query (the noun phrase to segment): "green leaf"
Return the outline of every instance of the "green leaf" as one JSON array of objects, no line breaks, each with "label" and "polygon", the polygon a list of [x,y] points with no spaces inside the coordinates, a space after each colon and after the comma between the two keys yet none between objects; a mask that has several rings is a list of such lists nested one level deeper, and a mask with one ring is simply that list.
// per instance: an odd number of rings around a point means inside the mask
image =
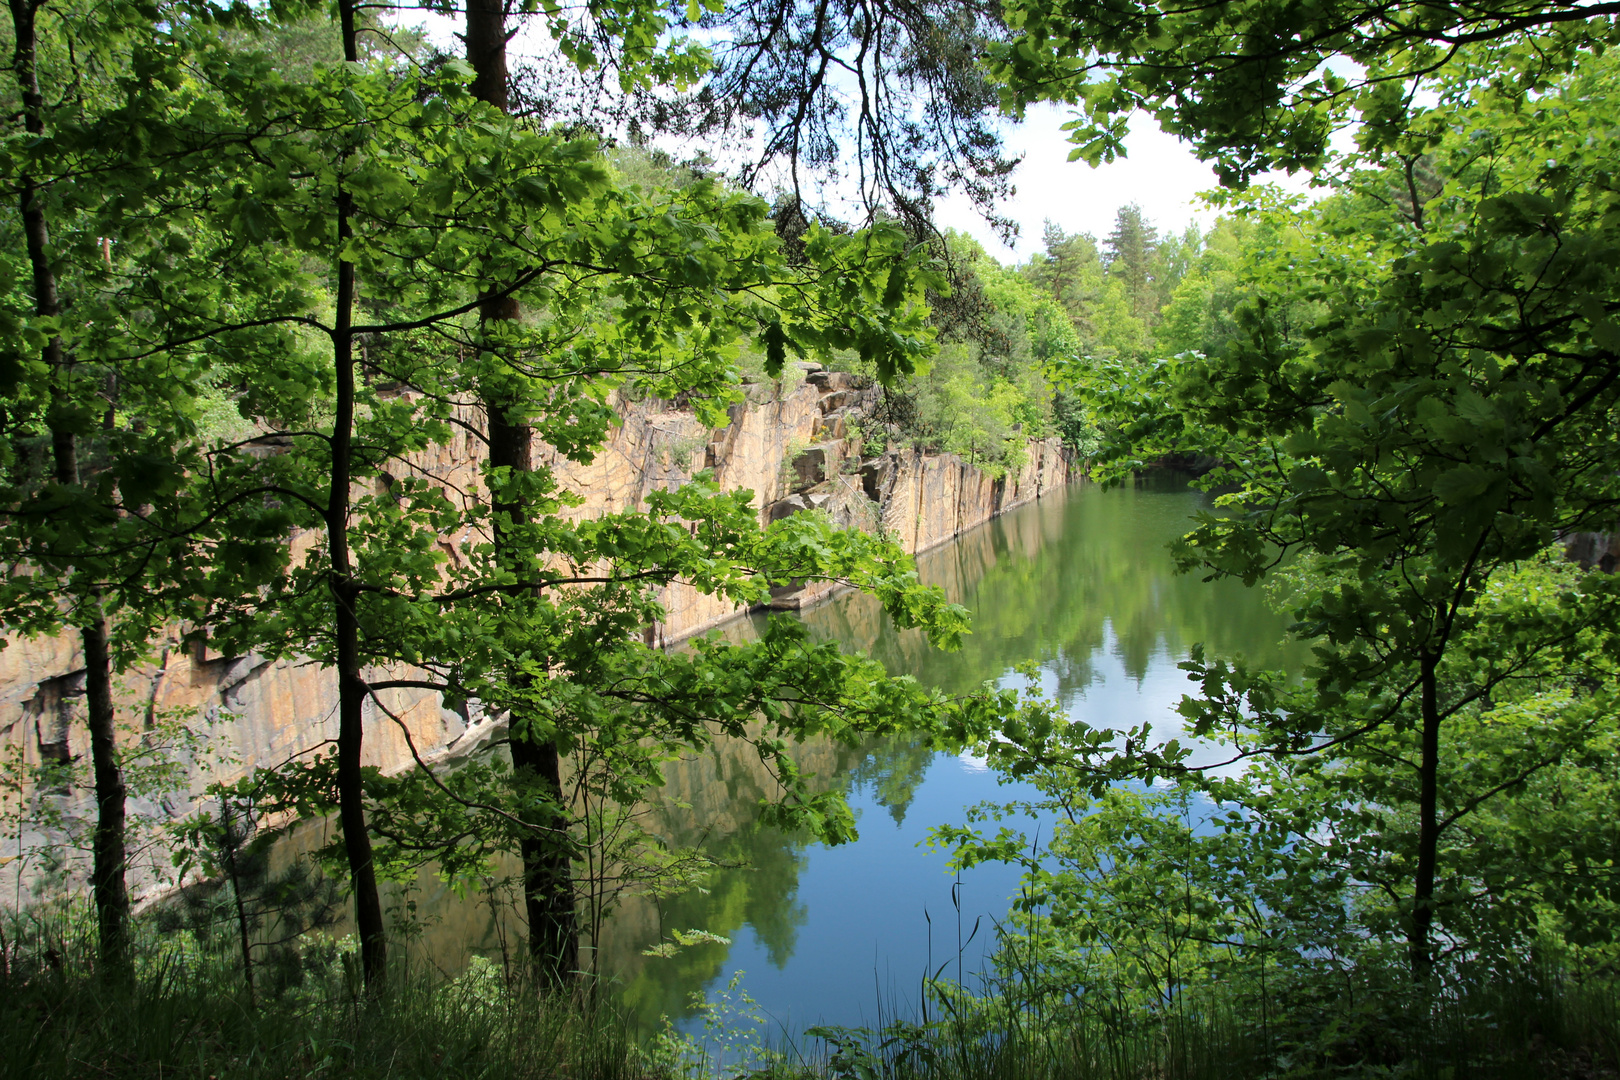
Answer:
[{"label": "green leaf", "polygon": [[1483,493],[1495,478],[1495,474],[1487,469],[1472,465],[1463,465],[1451,469],[1441,474],[1434,483],[1432,489],[1435,496],[1448,505],[1461,506]]},{"label": "green leaf", "polygon": [[780,376],[785,364],[786,354],[786,336],[780,322],[770,322],[764,329],[762,337],[766,352],[765,373],[773,378]]}]

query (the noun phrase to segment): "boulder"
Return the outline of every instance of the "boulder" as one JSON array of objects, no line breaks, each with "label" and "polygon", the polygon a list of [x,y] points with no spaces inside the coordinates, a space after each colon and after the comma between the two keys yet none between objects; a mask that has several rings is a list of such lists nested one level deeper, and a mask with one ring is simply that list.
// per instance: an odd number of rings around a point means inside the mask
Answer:
[{"label": "boulder", "polygon": [[860,405],[868,391],[850,388],[837,390],[823,395],[818,402],[823,415],[839,410],[844,410]]},{"label": "boulder", "polygon": [[808,497],[802,494],[793,494],[768,505],[765,510],[768,521],[774,522],[802,511],[812,509],[813,505]]}]

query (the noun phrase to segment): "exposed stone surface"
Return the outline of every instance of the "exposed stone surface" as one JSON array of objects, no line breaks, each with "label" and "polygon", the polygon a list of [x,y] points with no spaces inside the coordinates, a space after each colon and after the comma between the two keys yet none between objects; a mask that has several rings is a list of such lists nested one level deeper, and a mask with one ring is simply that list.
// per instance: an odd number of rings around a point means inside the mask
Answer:
[{"label": "exposed stone surface", "polygon": [[1586,568],[1598,568],[1605,572],[1613,572],[1620,563],[1620,531],[1610,532],[1579,532],[1569,534],[1562,538],[1566,559],[1576,562]]},{"label": "exposed stone surface", "polygon": [[[910,552],[925,550],[1069,480],[1069,465],[1055,440],[1030,443],[1029,462],[1016,474],[997,480],[952,456],[903,451],[864,460],[849,423],[875,402],[879,391],[853,376],[803,363],[789,366],[784,380],[744,379],[745,400],[730,407],[727,426],[710,431],[690,411],[658,403],[619,403],[622,422],[590,464],[573,463],[548,450],[537,461],[554,469],[561,486],[584,496],[571,514],[583,519],[640,507],[652,491],[675,489],[706,468],[726,490],[748,490],[763,522],[817,509],[846,527],[885,532]],[[336,734],[336,685],[330,671],[308,661],[219,656],[200,643],[183,643],[178,628],[155,646],[154,659],[121,679],[120,720],[137,738],[163,716],[194,717],[198,723],[228,719],[211,730],[217,762],[193,768],[193,790],[315,751]],[[9,638],[0,655],[0,753],[13,748],[27,764],[87,755],[88,740],[83,721],[83,663],[75,634],[46,638]],[[412,689],[384,692],[381,711],[369,704],[364,762],[389,771],[409,766],[412,753],[439,757],[478,735],[489,719],[450,711],[432,692]],[[663,591],[666,620],[646,631],[649,643],[673,642],[714,626],[738,613],[731,604],[679,583]],[[422,453],[412,466],[453,491],[476,492],[482,442],[472,432]],[[837,591],[833,584],[814,582],[776,590],[772,607],[801,608]],[[445,536],[440,546],[453,561],[465,536]],[[318,535],[295,536],[294,547],[313,545]]]},{"label": "exposed stone surface", "polygon": [[951,455],[934,455],[916,451],[900,451],[862,467],[862,489],[882,507],[882,528],[912,553],[927,550],[1005,511],[1039,497],[1045,491],[1069,483],[1070,466],[1057,439],[1030,442],[1027,462],[1016,472],[997,479]]}]

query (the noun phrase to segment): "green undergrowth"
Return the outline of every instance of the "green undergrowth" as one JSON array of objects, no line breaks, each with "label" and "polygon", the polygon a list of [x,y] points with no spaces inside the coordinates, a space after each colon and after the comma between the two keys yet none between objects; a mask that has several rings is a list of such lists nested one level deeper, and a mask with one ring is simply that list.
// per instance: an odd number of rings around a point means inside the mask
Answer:
[{"label": "green undergrowth", "polygon": [[238,964],[225,951],[202,949],[185,933],[161,935],[145,926],[133,969],[124,979],[94,969],[94,930],[83,917],[33,915],[7,917],[0,988],[0,1080],[119,1078],[166,1080],[278,1080],[313,1077],[643,1080],[669,1074],[638,1049],[619,1014],[584,995],[555,995],[508,983],[497,966],[478,962],[456,978],[402,964],[393,968],[384,991],[370,996],[361,989],[357,959],[345,941],[327,941],[307,950],[297,968],[262,972],[251,1001]]},{"label": "green undergrowth", "polygon": [[90,1078],[237,1080],[322,1077],[631,1080],[1114,1080],[1289,1080],[1321,1077],[1390,1080],[1595,1080],[1620,1077],[1620,1010],[1615,979],[1542,969],[1422,992],[1392,970],[1385,979],[1363,970],[1355,985],[1272,987],[1206,984],[1161,1007],[1069,995],[1022,974],[971,993],[944,983],[930,987],[921,1017],[882,1020],[874,1029],[814,1028],[795,1040],[769,1045],[768,1022],[736,982],[702,1008],[703,1033],[682,1036],[667,1028],[642,1042],[605,994],[548,994],[509,979],[497,965],[479,959],[455,976],[400,963],[378,995],[363,992],[352,942],[316,937],[295,964],[259,965],[252,995],[230,950],[206,947],[188,933],[160,933],[155,921],[142,920],[134,969],[123,979],[95,970],[94,925],[84,911],[55,910],[6,916],[0,956],[0,1080]]},{"label": "green undergrowth", "polygon": [[1593,1080],[1620,1077],[1620,1011],[1613,977],[1585,981],[1545,975],[1428,993],[1410,987],[1367,995],[1321,993],[1268,1007],[1247,992],[1212,986],[1158,1009],[1074,1000],[1033,1006],[1018,992],[975,997],[948,988],[933,994],[935,1013],[926,1021],[895,1021],[877,1029],[813,1028],[814,1050],[793,1049],[753,1076],[775,1080],[1314,1080],[1318,1078],[1381,1080]]}]

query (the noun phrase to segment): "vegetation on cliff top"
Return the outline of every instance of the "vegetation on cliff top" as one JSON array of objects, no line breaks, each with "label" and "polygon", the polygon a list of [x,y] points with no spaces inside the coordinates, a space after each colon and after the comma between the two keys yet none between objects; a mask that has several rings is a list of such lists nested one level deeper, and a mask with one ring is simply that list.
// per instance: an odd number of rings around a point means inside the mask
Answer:
[{"label": "vegetation on cliff top", "polygon": [[[3,318],[6,625],[79,634],[87,665],[98,823],[93,838],[96,969],[113,1001],[150,982],[130,933],[123,777],[110,686],[161,622],[180,618],[229,651],[308,655],[336,669],[342,702],[335,750],[214,792],[238,813],[337,814],[360,940],[348,1015],[321,999],[330,1034],[364,1043],[391,969],[375,878],[436,857],[447,875],[476,876],[499,850],[520,850],[535,932],[537,982],[568,976],[576,937],[567,867],[588,857],[669,871],[677,855],[615,815],[658,781],[661,762],[722,733],[752,741],[782,785],[774,816],[836,841],[853,833],[848,807],[802,783],[788,741],[910,728],[978,747],[1005,775],[1033,782],[1061,824],[1036,848],[1011,830],[942,829],[960,859],[1023,862],[1029,875],[985,996],[932,986],[943,1019],[869,1035],[827,1031],[834,1074],[948,1073],[967,1051],[1052,1046],[1027,1031],[1099,1033],[1100,1070],[1118,1074],[1441,1075],[1537,1068],[1525,1015],[1606,1052],[1620,927],[1615,799],[1617,619],[1615,579],[1558,560],[1564,536],[1611,528],[1620,497],[1613,416],[1620,403],[1620,228],[1614,170],[1615,12],[1608,4],[1110,4],[1016,0],[998,20],[972,8],[901,77],[949,89],[947,113],[981,116],[993,72],[1011,109],[1044,97],[1076,105],[1077,157],[1109,158],[1137,107],[1189,138],[1238,186],[1269,165],[1318,167],[1329,196],[1309,206],[1265,189],[1231,193],[1212,233],[1160,239],[1137,207],[1101,242],[1051,231],[1042,257],[1010,271],[950,238],[958,285],[948,304],[922,238],[878,216],[862,231],[806,225],[780,244],[764,203],[708,181],[651,193],[626,189],[590,143],[541,133],[502,108],[501,65],[413,64],[362,54],[360,7],[338,3],[341,63],[288,74],[252,45],[270,11],[73,5],[16,0],[3,177],[10,197]],[[1116,474],[1164,454],[1201,454],[1229,494],[1176,548],[1186,569],[1269,584],[1314,652],[1300,674],[1193,656],[1184,739],[1092,728],[1004,690],[948,699],[778,623],[756,644],[711,641],[679,657],[644,647],[632,633],[658,616],[652,587],[679,578],[745,604],[792,578],[831,577],[871,588],[895,619],[948,642],[964,624],[892,547],[802,514],[764,530],[744,501],[699,481],[631,513],[571,522],[571,496],[525,458],[532,437],[583,460],[600,445],[619,386],[717,409],[733,397],[740,341],[777,373],[790,355],[850,355],[890,387],[880,428],[1005,470],[1024,436],[1057,429]],[[360,766],[365,711],[391,718],[405,689],[510,713],[513,756],[388,779]],[[624,89],[698,78],[702,60],[657,4],[609,4],[582,24],[540,14],[578,68],[609,59]],[[825,162],[839,115],[781,66],[759,115],[811,117],[788,159]],[[413,453],[466,432],[503,447],[470,490],[416,474]],[[21,956],[22,1009],[50,1018],[62,950],[47,940]],[[816,56],[876,44],[878,18],[792,21]],[[889,130],[913,166],[942,144],[862,99],[861,145]],[[470,1023],[486,1047],[529,1000],[502,985],[505,1003]],[[888,188],[904,221],[933,181],[922,165]],[[239,851],[227,813],[217,831],[195,830],[228,875]],[[227,446],[202,425],[230,399],[249,435]],[[506,29],[506,10],[476,9],[467,36]],[[997,177],[990,144],[963,127],[980,174]],[[1330,155],[1329,131],[1353,118],[1356,150]],[[580,760],[578,793],[557,784],[560,755]],[[183,1030],[148,1022],[96,1046]],[[928,20],[908,11],[903,39],[921,41]],[[1092,1068],[1058,1053],[1029,1068]]]}]

